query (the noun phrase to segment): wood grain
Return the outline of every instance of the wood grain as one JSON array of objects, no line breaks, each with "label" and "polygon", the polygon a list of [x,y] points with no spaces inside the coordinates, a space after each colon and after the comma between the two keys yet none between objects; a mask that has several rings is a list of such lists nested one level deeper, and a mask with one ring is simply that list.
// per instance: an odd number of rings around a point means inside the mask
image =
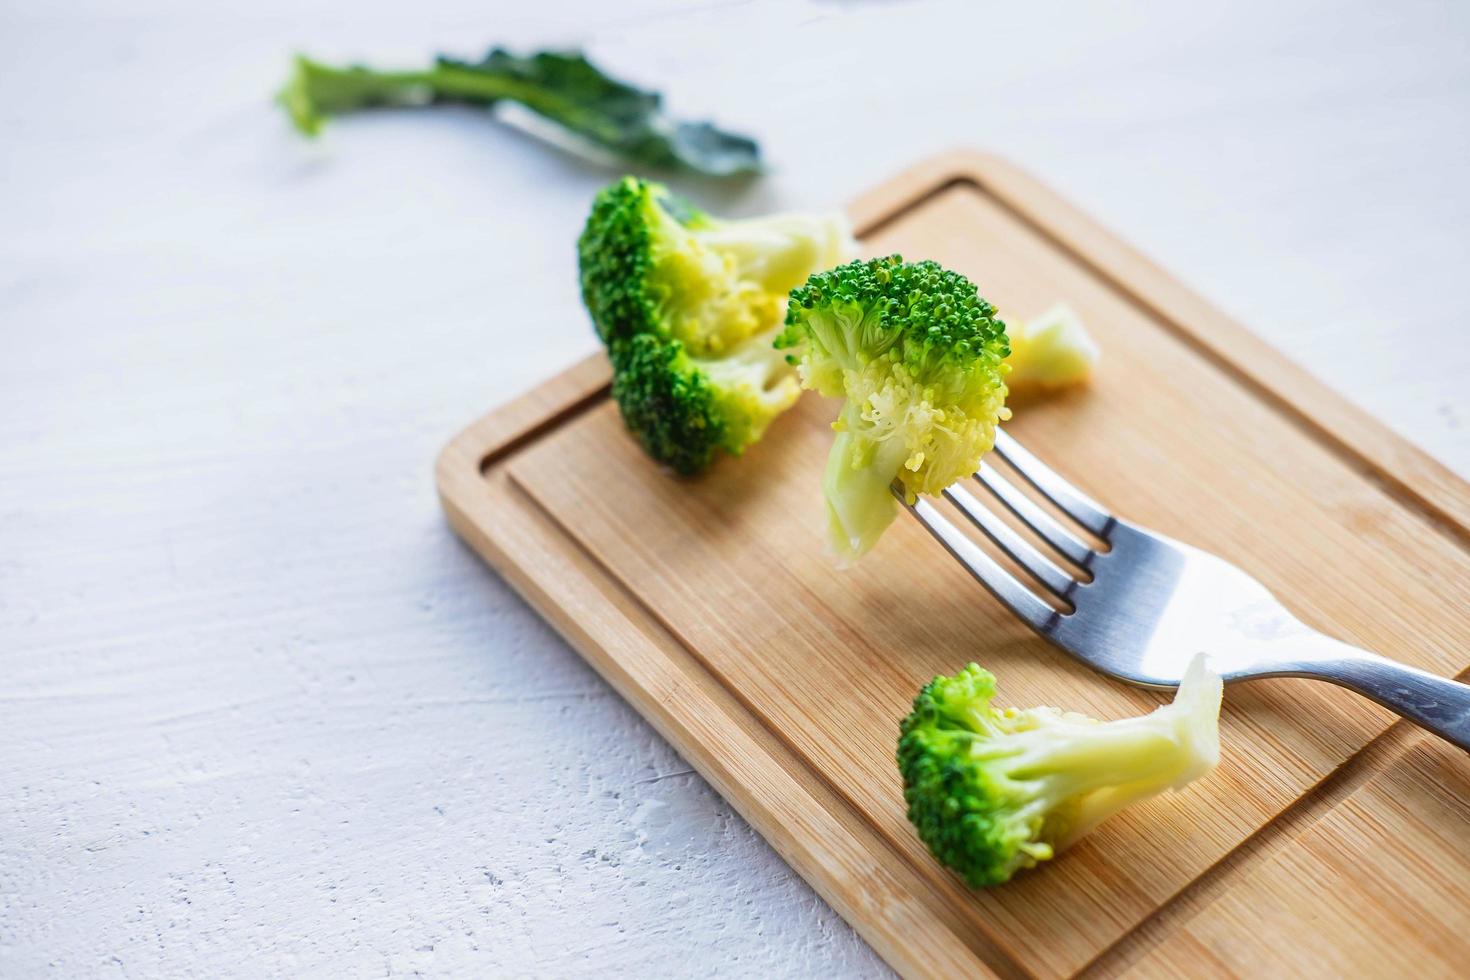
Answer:
[{"label": "wood grain", "polygon": [[[643,460],[602,393],[606,368],[588,363],[465,432],[440,459],[440,490],[453,522],[894,965],[907,974],[953,974],[962,963],[1048,975],[1069,975],[1108,952],[1244,842],[1271,832],[1273,820],[1388,727],[1388,714],[1339,690],[1304,682],[1262,682],[1230,690],[1223,725],[1225,761],[1209,780],[1117,818],[1060,860],[997,890],[972,894],[928,858],[905,824],[892,756],[895,725],[922,680],[976,658],[996,671],[1009,701],[1060,704],[1108,717],[1145,711],[1159,696],[1100,679],[1032,637],[974,586],[918,528],[902,521],[858,568],[838,572],[823,555],[818,484],[832,406],[808,397],[747,456],[695,480],[674,480]],[[859,201],[853,212],[869,250],[933,258],[971,274],[1004,312],[1026,316],[1065,298],[1099,336],[1106,358],[1090,391],[1018,408],[1009,430],[1124,515],[1227,556],[1260,577],[1311,624],[1418,665],[1450,674],[1463,668],[1470,633],[1454,613],[1470,586],[1463,518],[1467,488],[1259,345],[1242,344],[1243,333],[1035,183],[990,158],[952,156],[925,165]],[[1380,472],[1350,434],[1374,439],[1373,456],[1402,466],[1391,475]]]},{"label": "wood grain", "polygon": [[1382,771],[1272,856],[1238,877],[1212,901],[1156,941],[1127,947],[1092,971],[1095,976],[1169,977],[1205,973],[1230,977],[1293,976],[1464,977],[1467,940],[1470,931],[1470,756],[1432,737],[1415,733],[1408,751],[1395,754]]},{"label": "wood grain", "polygon": [[[807,768],[640,605],[578,549],[548,547],[560,534],[542,510],[510,485],[502,455],[549,424],[564,420],[604,392],[609,369],[600,355],[579,364],[473,426],[441,453],[438,466],[439,487],[445,510],[456,530],[497,569],[751,823],[894,967],[909,975],[1021,976],[1024,972],[955,909],[956,882],[931,883],[900,857]],[[577,594],[576,606],[565,605],[569,589]]]}]

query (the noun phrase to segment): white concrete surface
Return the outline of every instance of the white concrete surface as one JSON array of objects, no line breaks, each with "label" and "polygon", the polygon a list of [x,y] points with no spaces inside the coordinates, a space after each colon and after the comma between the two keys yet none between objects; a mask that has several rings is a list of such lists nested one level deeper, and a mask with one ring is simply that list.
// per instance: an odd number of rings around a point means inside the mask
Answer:
[{"label": "white concrete surface", "polygon": [[838,204],[920,157],[961,143],[998,150],[1037,173],[1460,472],[1470,472],[1470,293],[1470,8],[1462,3],[973,4],[384,2],[7,0],[0,16],[0,975],[880,975],[886,968],[634,714],[445,529],[430,484],[433,455],[459,426],[594,347],[573,287],[572,241],[592,190],[611,176],[464,111],[358,117],[311,146],[292,135],[268,101],[292,49],[410,63],[437,49],[470,54],[488,44],[584,43],[611,68],[668,89],[674,107],[759,134],[776,172],[742,193],[684,185],[708,205],[735,213]]}]

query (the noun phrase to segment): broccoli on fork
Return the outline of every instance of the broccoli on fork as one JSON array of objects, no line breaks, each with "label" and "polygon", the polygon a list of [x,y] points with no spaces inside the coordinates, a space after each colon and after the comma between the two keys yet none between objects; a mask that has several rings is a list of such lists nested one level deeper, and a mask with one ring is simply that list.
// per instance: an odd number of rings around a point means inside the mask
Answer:
[{"label": "broccoli on fork", "polygon": [[783,215],[727,222],[701,212],[657,184],[628,177],[600,191],[578,243],[582,296],[614,367],[613,394],[628,425],[652,457],[685,474],[699,472],[721,451],[737,455],[762,436],[770,421],[793,404],[801,392],[795,373],[771,344],[780,327],[788,292],[815,271],[847,259],[855,245],[842,215]]},{"label": "broccoli on fork", "polygon": [[1008,417],[1001,363],[1009,352],[1004,325],[968,279],[931,261],[906,263],[898,256],[853,262],[814,276],[792,293],[778,347],[801,347],[799,369],[803,385],[827,396],[844,398],[824,479],[830,541],[839,558],[854,559],[871,548],[897,514],[890,487],[897,481],[910,501],[919,493],[934,494],[977,469],[981,457],[993,446],[996,422]]},{"label": "broccoli on fork", "polygon": [[1107,722],[1053,708],[995,709],[995,677],[973,663],[952,677],[937,677],[916,696],[911,714],[902,722],[897,759],[904,782],[909,818],[935,857],[977,888],[1004,883],[1018,870],[1036,865],[1134,801],[1182,786],[1214,768],[1219,756],[1218,717],[1222,693],[1221,679],[1206,668],[1203,657],[1197,657],[1186,673],[1173,702],[1143,716]]}]

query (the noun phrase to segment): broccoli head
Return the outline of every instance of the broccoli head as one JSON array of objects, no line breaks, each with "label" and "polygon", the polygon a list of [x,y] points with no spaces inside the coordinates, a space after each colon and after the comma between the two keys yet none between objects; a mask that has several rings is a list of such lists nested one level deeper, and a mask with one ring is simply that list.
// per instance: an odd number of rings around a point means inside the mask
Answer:
[{"label": "broccoli head", "polygon": [[643,333],[611,348],[614,371],[612,393],[624,419],[650,456],[684,475],[693,475],[708,466],[719,449],[736,456],[761,437],[771,421],[794,403],[801,391],[798,381],[767,336],[764,343],[752,339],[721,359],[704,359],[691,356],[681,342]]},{"label": "broccoli head", "polygon": [[609,346],[642,332],[680,341],[695,356],[717,356],[780,324],[788,292],[814,272],[847,259],[853,247],[846,220],[840,215],[782,215],[728,222],[707,215],[655,183],[628,176],[598,193],[578,244],[582,295],[600,336]]},{"label": "broccoli head", "polygon": [[909,818],[935,857],[977,888],[1005,883],[1019,869],[1033,867],[1129,804],[1171,788],[1178,789],[1212,769],[1218,760],[1218,717],[1222,693],[1221,681],[1198,656],[1186,673],[1174,701],[1144,716],[1108,722],[1048,707],[1019,710],[994,708],[995,678],[974,663],[951,677],[937,677],[916,696],[911,714],[902,722],[897,759],[904,782]]},{"label": "broccoli head", "polygon": [[839,558],[852,559],[869,550],[897,514],[891,488],[896,480],[910,501],[918,494],[935,494],[976,470],[981,457],[993,446],[996,422],[1007,417],[1001,362],[1009,354],[1004,325],[968,279],[931,261],[905,263],[899,255],[851,263],[815,275],[792,293],[778,347],[800,348],[799,371],[804,387],[846,400],[833,427],[837,434],[828,459],[824,482],[830,541]]},{"label": "broccoli head", "polygon": [[705,214],[657,184],[628,177],[599,192],[578,243],[582,296],[614,367],[613,393],[626,423],[652,457],[685,474],[699,472],[721,451],[736,454],[761,437],[771,421],[794,403],[801,390],[794,371],[771,344],[781,325],[788,291],[817,270],[845,260],[855,247],[842,215],[787,215],[728,222]]}]

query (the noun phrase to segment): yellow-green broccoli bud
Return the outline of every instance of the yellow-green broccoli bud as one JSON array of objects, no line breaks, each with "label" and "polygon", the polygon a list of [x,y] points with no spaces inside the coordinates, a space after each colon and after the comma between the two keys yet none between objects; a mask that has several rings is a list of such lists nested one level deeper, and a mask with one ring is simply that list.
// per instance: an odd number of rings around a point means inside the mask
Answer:
[{"label": "yellow-green broccoli bud", "polygon": [[1011,368],[1005,382],[1013,392],[1057,389],[1087,382],[1100,355],[1100,350],[1074,311],[1062,304],[1057,304],[1035,319],[1023,322],[1007,318],[1007,332],[1012,353],[1005,363]]},{"label": "yellow-green broccoli bud", "polygon": [[840,559],[855,559],[873,546],[895,516],[897,507],[890,488],[896,480],[909,500],[920,494],[935,494],[976,470],[982,457],[993,445],[996,423],[1007,416],[1001,364],[1008,352],[1004,325],[968,279],[931,261],[905,263],[899,255],[852,263],[815,275],[792,293],[779,346],[801,349],[797,367],[805,387],[846,400],[833,427],[837,432],[824,479],[830,542]]},{"label": "yellow-green broccoli bud", "polygon": [[601,339],[607,344],[614,371],[613,394],[630,429],[654,458],[687,475],[708,466],[719,449],[735,455],[761,437],[770,422],[795,402],[800,390],[794,370],[771,345],[783,319],[788,291],[816,271],[846,259],[855,247],[843,215],[785,215],[726,222],[699,211],[655,183],[627,177],[599,192],[578,244],[582,295]]},{"label": "yellow-green broccoli bud", "polygon": [[1143,716],[1107,722],[1045,706],[1023,710],[994,708],[995,678],[973,663],[954,676],[934,678],[916,697],[911,714],[902,722],[897,759],[904,782],[909,819],[936,858],[977,888],[1004,883],[1017,871],[1043,861],[1131,803],[1186,784],[1212,770],[1219,757],[1218,718],[1222,693],[1221,679],[1207,669],[1201,655],[1189,667],[1173,702]]}]

